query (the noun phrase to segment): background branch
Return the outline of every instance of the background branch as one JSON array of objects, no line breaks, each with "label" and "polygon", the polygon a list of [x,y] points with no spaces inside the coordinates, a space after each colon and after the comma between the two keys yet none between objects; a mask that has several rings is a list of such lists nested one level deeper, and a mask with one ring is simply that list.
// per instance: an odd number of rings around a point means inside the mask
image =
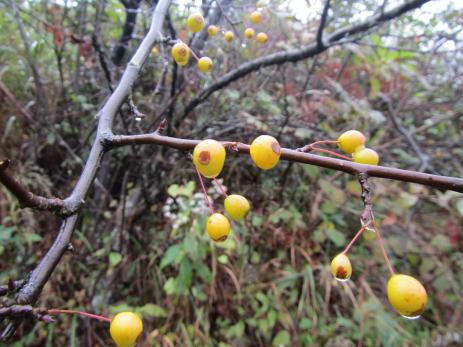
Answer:
[{"label": "background branch", "polygon": [[185,108],[182,116],[182,120],[187,117],[189,113],[216,91],[225,87],[234,81],[246,75],[263,67],[274,65],[278,65],[289,62],[295,62],[312,57],[324,51],[328,48],[335,45],[344,43],[341,40],[347,37],[362,33],[387,21],[398,17],[404,13],[417,8],[432,0],[414,0],[400,5],[388,11],[379,13],[360,23],[342,28],[327,36],[325,42],[328,44],[321,46],[316,42],[299,49],[295,49],[274,53],[243,64],[237,68],[224,75],[214,83],[197,94]]}]

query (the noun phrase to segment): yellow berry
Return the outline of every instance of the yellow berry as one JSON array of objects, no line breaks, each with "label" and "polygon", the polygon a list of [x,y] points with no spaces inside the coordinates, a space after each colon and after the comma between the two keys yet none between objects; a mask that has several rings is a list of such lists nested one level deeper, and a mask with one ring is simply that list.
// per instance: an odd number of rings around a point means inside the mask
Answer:
[{"label": "yellow berry", "polygon": [[418,280],[411,276],[402,274],[395,275],[392,275],[388,281],[387,286],[387,296],[390,303],[397,312],[407,318],[418,318],[423,312],[428,300],[426,291],[422,284]]},{"label": "yellow berry", "polygon": [[157,47],[153,47],[151,51],[151,53],[154,57],[155,56],[159,53],[159,51]]},{"label": "yellow berry", "polygon": [[338,139],[338,145],[340,149],[349,154],[350,154],[354,153],[357,148],[363,146],[365,143],[365,136],[360,132],[356,130],[349,130],[340,135]]},{"label": "yellow berry", "polygon": [[182,42],[178,42],[172,47],[171,54],[174,59],[177,63],[179,65],[183,66],[187,64],[189,59],[190,54],[190,50],[188,46],[186,44]]},{"label": "yellow berry", "polygon": [[202,15],[198,13],[196,13],[190,15],[187,20],[187,24],[188,26],[191,31],[196,33],[200,31],[201,31],[205,24],[205,21]]},{"label": "yellow berry", "polygon": [[232,194],[227,197],[224,201],[224,207],[229,216],[235,221],[239,222],[244,219],[250,210],[250,204],[248,200],[242,195]]},{"label": "yellow berry", "polygon": [[266,170],[273,168],[278,162],[280,157],[281,152],[281,148],[278,142],[274,137],[267,135],[262,135],[254,139],[250,147],[250,154],[253,161],[259,168]]},{"label": "yellow berry", "polygon": [[255,36],[255,32],[253,28],[247,28],[244,32],[244,34],[245,38],[250,39]]},{"label": "yellow berry", "polygon": [[139,316],[131,312],[121,312],[116,315],[111,321],[110,328],[110,333],[112,338],[118,347],[130,347],[134,346],[138,337],[141,333],[143,329],[142,321]]},{"label": "yellow berry", "polygon": [[223,167],[226,155],[225,149],[221,143],[215,140],[209,139],[201,142],[195,146],[193,153],[193,160],[194,164],[199,171],[202,175],[208,178],[213,178],[219,175]]},{"label": "yellow berry", "polygon": [[207,30],[208,31],[208,35],[212,37],[214,37],[218,34],[218,30],[219,30],[217,26],[213,25],[210,25]]},{"label": "yellow berry", "polygon": [[355,162],[363,164],[376,165],[378,165],[379,161],[379,157],[376,151],[373,150],[369,148],[360,148],[352,154],[352,156]]},{"label": "yellow berry", "polygon": [[224,33],[224,37],[225,41],[229,42],[233,41],[234,37],[234,33],[231,31],[227,31]]},{"label": "yellow berry", "polygon": [[251,22],[255,24],[257,24],[261,22],[262,20],[262,15],[259,11],[255,11],[251,13],[250,18]]},{"label": "yellow berry", "polygon": [[226,217],[222,214],[218,213],[214,213],[208,218],[206,228],[208,234],[212,240],[217,241],[225,241],[230,233],[230,223]]},{"label": "yellow berry", "polygon": [[352,273],[352,268],[351,263],[349,259],[345,254],[341,253],[334,257],[331,263],[331,272],[334,277],[339,280],[348,280],[350,277]]},{"label": "yellow berry", "polygon": [[257,41],[261,44],[263,44],[267,41],[268,37],[267,34],[266,34],[262,32],[259,33],[258,33],[256,37]]},{"label": "yellow berry", "polygon": [[198,68],[200,71],[205,73],[210,71],[213,66],[213,64],[212,60],[208,57],[203,57],[201,58],[200,58],[197,64]]}]

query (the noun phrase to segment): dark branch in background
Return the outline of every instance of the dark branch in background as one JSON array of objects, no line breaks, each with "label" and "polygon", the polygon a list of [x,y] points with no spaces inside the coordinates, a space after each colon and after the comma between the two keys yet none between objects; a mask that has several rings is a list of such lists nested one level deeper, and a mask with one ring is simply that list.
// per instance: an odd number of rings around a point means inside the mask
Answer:
[{"label": "dark branch in background", "polygon": [[368,182],[368,174],[362,172],[358,174],[358,178],[360,185],[362,189],[361,197],[364,204],[364,209],[361,215],[361,222],[363,226],[370,222],[372,223],[374,221],[374,217],[372,207],[371,188]]},{"label": "dark branch in background", "polygon": [[126,10],[126,18],[119,43],[117,44],[113,53],[112,60],[115,65],[120,65],[124,57],[126,49],[128,42],[132,39],[132,35],[135,28],[138,11],[141,1],[142,0],[129,0],[125,1],[120,1],[124,6]]},{"label": "dark branch in background", "polygon": [[413,0],[400,5],[388,11],[377,14],[360,23],[345,27],[338,30],[327,36],[325,40],[326,46],[319,46],[316,42],[299,49],[295,49],[274,53],[243,64],[237,68],[224,75],[204,90],[198,93],[196,97],[186,106],[182,116],[182,120],[187,117],[189,113],[216,91],[225,87],[234,81],[246,75],[263,67],[274,65],[278,65],[289,62],[296,62],[316,55],[335,45],[342,44],[344,38],[365,32],[385,22],[398,17],[403,14],[419,7],[432,0]]},{"label": "dark branch in background", "polygon": [[[52,246],[27,278],[25,283],[21,288],[15,298],[16,302],[22,305],[35,303],[43,288],[64,253],[68,248],[78,216],[77,211],[82,205],[90,187],[94,180],[104,154],[103,139],[112,133],[112,128],[115,115],[131,93],[131,89],[143,65],[150,53],[153,44],[160,34],[165,16],[172,0],[160,0],[153,13],[150,29],[128,64],[117,87],[106,102],[98,114],[99,118],[97,133],[83,170],[70,196],[63,201],[68,211],[74,214],[64,219],[59,232]],[[14,333],[19,323],[18,319],[12,319],[0,335],[0,341],[9,339]]]},{"label": "dark branch in background", "polygon": [[25,57],[31,70],[36,89],[38,105],[43,110],[45,114],[49,114],[50,109],[47,97],[43,87],[43,84],[40,76],[38,67],[37,67],[34,59],[32,58],[29,39],[26,33],[23,23],[16,5],[15,0],[9,0],[10,7],[13,11],[15,18],[20,34],[24,47],[24,51]]},{"label": "dark branch in background", "polygon": [[47,198],[40,196],[36,195],[31,192],[19,182],[12,177],[7,171],[11,160],[6,159],[0,163],[0,181],[18,200],[22,208],[23,207],[29,207],[34,208],[40,210],[46,210],[53,211],[59,214],[62,214],[66,212],[64,201],[60,199],[56,198]]},{"label": "dark branch in background", "polygon": [[323,32],[326,25],[326,22],[330,5],[330,0],[326,0],[325,3],[321,17],[316,39],[317,44],[318,48],[322,48],[326,45],[323,42]]},{"label": "dark branch in background", "polygon": [[[282,148],[281,159],[300,163],[309,164],[344,172],[351,174],[364,174],[371,177],[375,177],[392,179],[400,181],[416,183],[445,190],[450,190],[463,193],[463,179],[458,178],[434,175],[424,173],[380,166],[366,165],[344,160],[310,154],[295,150]],[[105,145],[108,149],[114,147],[136,144],[153,144],[165,146],[181,150],[191,150],[201,141],[197,140],[182,139],[160,135],[156,133],[151,134],[133,135],[112,135],[105,138]],[[241,154],[249,154],[249,145],[237,142],[226,141],[222,142],[226,148]]]}]

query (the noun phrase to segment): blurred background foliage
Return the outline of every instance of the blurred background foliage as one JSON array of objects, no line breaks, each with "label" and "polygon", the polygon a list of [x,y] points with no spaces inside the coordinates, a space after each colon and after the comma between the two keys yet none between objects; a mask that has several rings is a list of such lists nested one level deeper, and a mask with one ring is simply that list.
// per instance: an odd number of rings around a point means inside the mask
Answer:
[{"label": "blurred background foliage", "polygon": [[[109,315],[129,308],[143,315],[145,330],[139,346],[462,346],[463,266],[462,240],[463,198],[460,194],[373,178],[375,210],[396,270],[421,278],[431,299],[422,319],[410,322],[394,313],[384,294],[388,273],[374,238],[367,233],[351,251],[354,273],[351,281],[341,284],[332,279],[328,264],[359,228],[360,188],[355,177],[312,166],[282,162],[268,173],[257,170],[246,156],[229,155],[221,179],[229,192],[243,194],[252,202],[252,212],[243,224],[233,224],[233,235],[225,243],[212,243],[205,234],[206,207],[188,154],[156,146],[132,146],[107,153],[87,201],[73,238],[74,252],[65,255],[42,294],[38,305],[50,308],[73,308]],[[197,54],[210,56],[215,63],[211,75],[198,72],[193,62],[186,69],[173,66],[169,47],[161,46],[150,56],[133,91],[133,101],[145,117],[139,122],[126,104],[121,107],[114,133],[141,133],[155,130],[161,119],[168,119],[168,135],[191,138],[214,138],[248,143],[261,132],[276,136],[284,147],[297,148],[319,139],[335,139],[342,131],[354,128],[366,133],[369,145],[379,152],[382,165],[463,177],[463,103],[462,8],[457,1],[436,1],[341,46],[332,48],[313,59],[261,69],[220,90],[188,115],[183,109],[198,91],[240,64],[272,52],[301,46],[314,41],[322,5],[319,1],[272,1],[263,2],[264,22],[254,27],[270,36],[266,45],[236,40],[229,45],[221,36],[207,40]],[[137,15],[133,33],[124,46],[122,57],[115,59],[127,14],[123,2],[86,0],[76,1],[16,1],[29,46],[27,54],[10,4],[2,0],[0,4],[0,156],[14,159],[12,170],[35,193],[66,197],[78,177],[95,133],[95,116],[149,26],[152,2],[125,1]],[[1,186],[0,191],[0,283],[24,278],[52,243],[59,227],[59,219],[48,214],[20,209],[15,199]],[[55,324],[25,322],[10,346],[111,346],[108,328],[102,323],[62,315]],[[335,0],[332,5],[326,31],[331,32],[379,11],[383,1]],[[199,8],[207,15],[215,5],[210,1],[192,3],[183,1],[172,4],[164,34],[190,42],[192,35],[185,30],[185,18]],[[233,1],[224,8],[242,34],[256,3],[251,1]],[[48,105],[42,105],[30,64],[36,67]],[[217,210],[224,200],[213,182],[207,182]],[[222,31],[230,28],[224,17],[217,24]]]}]

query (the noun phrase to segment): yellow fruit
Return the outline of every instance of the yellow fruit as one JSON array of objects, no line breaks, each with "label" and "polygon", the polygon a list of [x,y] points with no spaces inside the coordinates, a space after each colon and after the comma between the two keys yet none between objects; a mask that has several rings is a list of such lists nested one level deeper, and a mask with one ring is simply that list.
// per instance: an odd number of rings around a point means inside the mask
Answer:
[{"label": "yellow fruit", "polygon": [[262,32],[259,33],[258,33],[256,37],[257,41],[261,44],[263,44],[267,41],[268,37],[267,34],[266,34]]},{"label": "yellow fruit", "polygon": [[402,274],[395,275],[392,275],[388,281],[387,286],[387,296],[390,303],[398,313],[408,318],[418,318],[423,312],[428,300],[426,291],[422,284],[418,280],[411,276]]},{"label": "yellow fruit", "polygon": [[253,28],[247,28],[244,32],[244,34],[245,38],[250,39],[255,36],[255,32]]},{"label": "yellow fruit", "polygon": [[255,24],[257,24],[261,22],[262,20],[262,15],[259,11],[255,11],[251,13],[250,18],[251,22]]},{"label": "yellow fruit", "polygon": [[151,54],[155,56],[159,53],[159,51],[157,47],[153,47],[151,51]]},{"label": "yellow fruit", "polygon": [[349,259],[345,254],[341,253],[334,257],[331,263],[331,272],[335,278],[336,277],[339,280],[345,280],[349,279],[352,273],[352,268],[351,263]]},{"label": "yellow fruit", "polygon": [[196,33],[200,31],[201,31],[205,24],[205,21],[202,15],[198,13],[196,13],[190,15],[187,20],[187,24],[188,26],[191,31]]},{"label": "yellow fruit", "polygon": [[188,46],[186,44],[182,42],[178,42],[172,47],[171,54],[174,59],[177,63],[179,65],[183,66],[187,64],[189,59],[190,54],[190,50]]},{"label": "yellow fruit", "polygon": [[203,57],[201,58],[200,58],[197,64],[198,68],[200,71],[205,73],[210,71],[213,66],[213,64],[212,60],[208,57]]},{"label": "yellow fruit", "polygon": [[352,154],[352,156],[355,162],[363,164],[376,165],[378,165],[379,161],[379,157],[376,151],[373,150],[368,148],[364,148],[360,147],[360,149],[356,151]]},{"label": "yellow fruit", "polygon": [[224,201],[224,207],[229,216],[235,221],[239,222],[244,219],[250,210],[250,204],[248,200],[244,197],[236,194],[232,194],[227,197]]},{"label": "yellow fruit", "polygon": [[226,217],[222,214],[218,213],[214,213],[208,218],[206,228],[208,234],[212,240],[217,241],[225,241],[230,233],[230,223]]},{"label": "yellow fruit", "polygon": [[202,175],[208,178],[213,178],[219,175],[223,167],[226,155],[225,149],[221,143],[212,139],[208,139],[201,142],[195,146],[193,153],[193,160],[194,164],[199,171]]},{"label": "yellow fruit", "polygon": [[278,142],[274,137],[267,135],[262,135],[254,139],[250,147],[250,154],[253,161],[259,168],[266,170],[273,168],[278,162],[280,157],[281,152],[281,148]]},{"label": "yellow fruit", "polygon": [[134,346],[138,337],[141,333],[143,329],[142,321],[139,316],[131,312],[121,312],[116,315],[111,321],[110,328],[110,333],[112,338],[118,347],[130,347]]},{"label": "yellow fruit", "polygon": [[227,31],[224,33],[224,37],[225,41],[229,42],[233,41],[234,37],[234,33],[231,31]]},{"label": "yellow fruit", "polygon": [[364,145],[365,143],[365,136],[360,132],[356,130],[349,130],[340,135],[338,139],[338,145],[340,149],[349,154],[350,154],[354,153],[357,148]]},{"label": "yellow fruit", "polygon": [[212,37],[214,37],[218,34],[218,30],[219,30],[217,26],[213,25],[210,25],[207,30],[208,31],[208,35]]}]

